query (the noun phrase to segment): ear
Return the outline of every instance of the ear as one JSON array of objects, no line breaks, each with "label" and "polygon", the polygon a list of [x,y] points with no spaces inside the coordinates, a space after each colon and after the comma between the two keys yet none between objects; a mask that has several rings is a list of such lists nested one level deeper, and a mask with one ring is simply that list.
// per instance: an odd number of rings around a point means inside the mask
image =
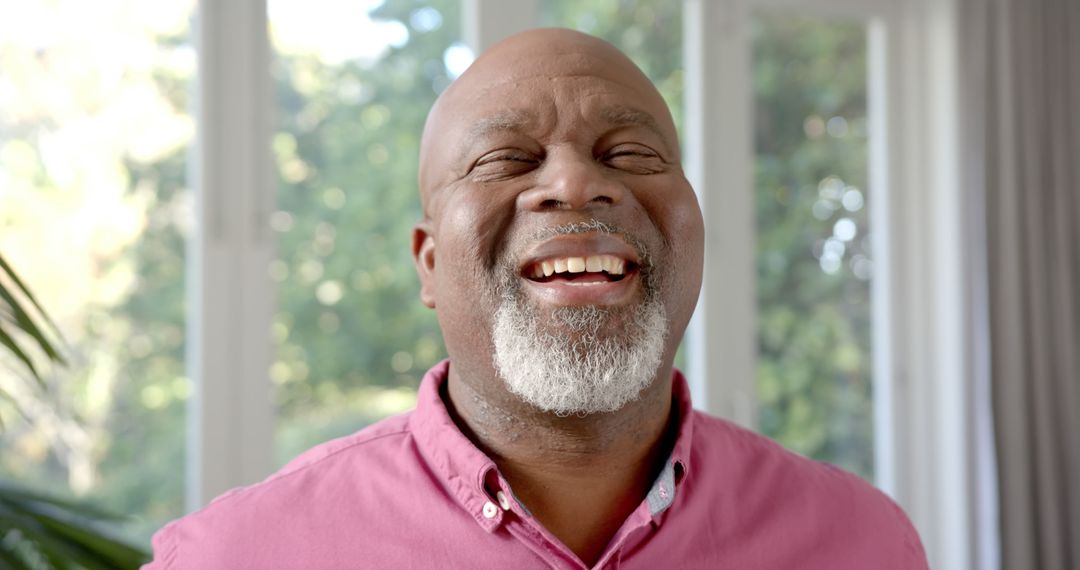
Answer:
[{"label": "ear", "polygon": [[435,291],[437,287],[437,280],[435,272],[435,242],[430,220],[426,219],[415,225],[413,231],[412,252],[421,287],[420,294],[421,301],[429,308],[435,309]]}]

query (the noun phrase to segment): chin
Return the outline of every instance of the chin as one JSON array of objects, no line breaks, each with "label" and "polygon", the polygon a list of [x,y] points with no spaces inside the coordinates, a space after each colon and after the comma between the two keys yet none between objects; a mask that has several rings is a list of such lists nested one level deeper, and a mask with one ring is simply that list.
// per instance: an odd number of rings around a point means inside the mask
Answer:
[{"label": "chin", "polygon": [[510,391],[539,409],[561,415],[598,413],[618,410],[634,399],[654,381],[668,350],[666,329],[667,319],[663,305],[654,298],[626,307],[561,307],[539,312],[519,299],[505,299],[495,315],[492,336],[495,349],[494,362]]}]

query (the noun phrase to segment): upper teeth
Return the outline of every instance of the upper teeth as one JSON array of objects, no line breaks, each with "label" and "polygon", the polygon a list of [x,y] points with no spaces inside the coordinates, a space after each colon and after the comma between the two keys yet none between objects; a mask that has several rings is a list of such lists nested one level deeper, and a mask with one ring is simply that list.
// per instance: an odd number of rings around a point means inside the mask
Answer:
[{"label": "upper teeth", "polygon": [[538,278],[549,276],[558,273],[604,272],[614,275],[622,275],[625,271],[625,261],[617,257],[609,255],[597,255],[595,256],[553,258],[541,261],[533,266],[533,277]]}]

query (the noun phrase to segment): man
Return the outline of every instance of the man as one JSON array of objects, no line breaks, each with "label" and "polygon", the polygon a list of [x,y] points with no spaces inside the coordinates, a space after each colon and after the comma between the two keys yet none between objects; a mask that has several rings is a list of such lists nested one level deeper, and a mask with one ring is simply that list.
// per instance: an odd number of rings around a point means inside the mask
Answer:
[{"label": "man", "polygon": [[313,449],[261,484],[232,492],[156,534],[154,568],[560,568],[919,569],[927,567],[919,540],[903,513],[888,499],[852,474],[793,455],[766,439],[692,410],[685,380],[671,365],[702,284],[703,223],[695,196],[682,171],[675,127],[663,99],[639,69],[609,43],[569,30],[536,30],[513,36],[482,55],[439,99],[430,113],[422,141],[420,179],[424,218],[415,229],[413,248],[423,302],[437,312],[450,358],[429,371],[421,386],[417,410]]}]

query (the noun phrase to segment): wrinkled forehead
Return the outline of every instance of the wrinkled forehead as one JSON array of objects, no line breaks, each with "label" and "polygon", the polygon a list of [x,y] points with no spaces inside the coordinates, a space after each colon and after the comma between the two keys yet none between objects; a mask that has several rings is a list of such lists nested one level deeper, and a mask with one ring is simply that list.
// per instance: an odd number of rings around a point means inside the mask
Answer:
[{"label": "wrinkled forehead", "polygon": [[438,131],[442,147],[448,149],[456,144],[466,145],[479,139],[505,132],[518,132],[539,139],[553,139],[564,140],[582,137],[615,127],[640,126],[656,132],[666,142],[675,136],[668,111],[662,100],[648,83],[644,88],[615,79],[591,75],[543,75],[495,79],[469,94],[468,99],[440,118]]}]

